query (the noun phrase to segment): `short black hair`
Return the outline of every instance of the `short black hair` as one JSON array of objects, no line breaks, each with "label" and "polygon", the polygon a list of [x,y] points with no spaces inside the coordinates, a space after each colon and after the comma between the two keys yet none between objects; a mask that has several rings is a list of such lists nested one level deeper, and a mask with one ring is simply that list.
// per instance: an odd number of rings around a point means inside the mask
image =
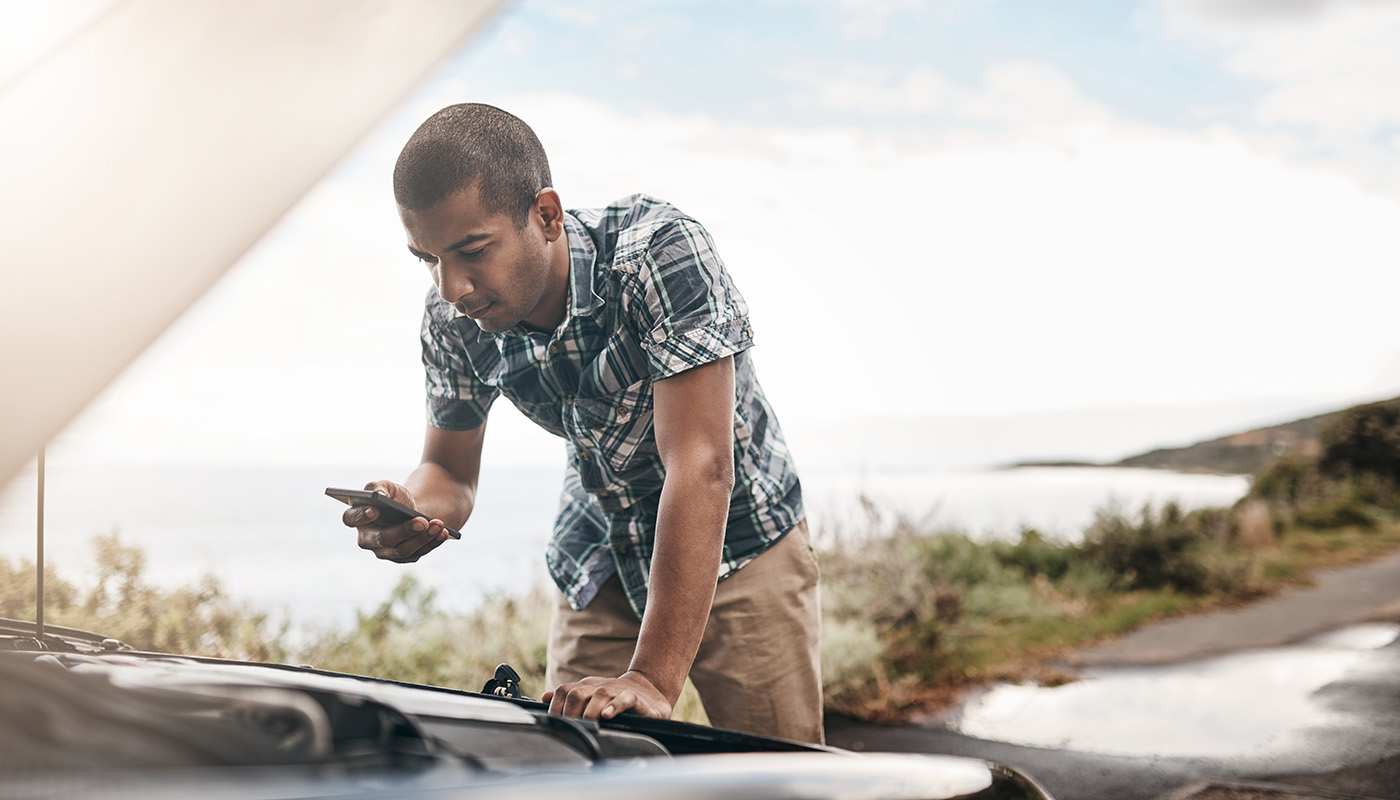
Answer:
[{"label": "short black hair", "polygon": [[475,184],[486,209],[511,215],[518,227],[524,226],[539,191],[552,185],[548,161],[539,139],[525,122],[497,107],[475,103],[451,105],[432,115],[414,132],[398,157],[393,174],[394,195],[399,207],[420,212]]}]

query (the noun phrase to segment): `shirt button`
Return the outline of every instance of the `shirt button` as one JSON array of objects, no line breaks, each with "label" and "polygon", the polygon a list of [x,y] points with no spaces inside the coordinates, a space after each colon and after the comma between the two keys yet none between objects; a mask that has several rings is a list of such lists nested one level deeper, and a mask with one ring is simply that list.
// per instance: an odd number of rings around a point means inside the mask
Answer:
[{"label": "shirt button", "polygon": [[552,355],[557,355],[560,349],[559,344],[556,342],[550,344],[548,348],[548,352]]},{"label": "shirt button", "polygon": [[753,338],[753,333],[752,329],[750,325],[746,324],[743,331],[746,338]]},{"label": "shirt button", "polygon": [[617,410],[616,414],[619,419],[626,419],[629,415],[629,409],[626,407],[621,407]]},{"label": "shirt button", "polygon": [[564,400],[565,404],[572,404],[574,401],[574,395],[565,395]]}]

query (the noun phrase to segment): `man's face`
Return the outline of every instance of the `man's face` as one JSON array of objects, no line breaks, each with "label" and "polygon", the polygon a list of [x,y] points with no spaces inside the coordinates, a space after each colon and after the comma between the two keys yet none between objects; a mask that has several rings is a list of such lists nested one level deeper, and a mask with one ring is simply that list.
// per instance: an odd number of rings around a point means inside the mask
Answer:
[{"label": "man's face", "polygon": [[535,328],[550,330],[562,319],[564,298],[550,288],[562,288],[566,275],[553,280],[546,225],[534,208],[524,227],[518,229],[512,216],[485,207],[475,186],[457,193],[422,212],[399,208],[411,252],[428,266],[441,297],[488,332],[506,331],[523,321]]}]

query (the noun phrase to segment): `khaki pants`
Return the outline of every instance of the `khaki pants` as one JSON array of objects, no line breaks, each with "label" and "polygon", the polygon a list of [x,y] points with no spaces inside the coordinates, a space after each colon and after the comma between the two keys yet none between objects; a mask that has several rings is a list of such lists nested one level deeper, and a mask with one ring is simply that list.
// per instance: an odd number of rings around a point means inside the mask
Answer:
[{"label": "khaki pants", "polygon": [[[824,741],[820,668],[820,611],[817,562],[805,520],[769,549],[718,585],[709,620],[690,675],[713,726],[817,744]],[[585,610],[575,612],[560,593],[551,620],[546,686],[550,688],[590,676],[614,677],[628,670],[640,627],[615,576],[607,582]]]}]

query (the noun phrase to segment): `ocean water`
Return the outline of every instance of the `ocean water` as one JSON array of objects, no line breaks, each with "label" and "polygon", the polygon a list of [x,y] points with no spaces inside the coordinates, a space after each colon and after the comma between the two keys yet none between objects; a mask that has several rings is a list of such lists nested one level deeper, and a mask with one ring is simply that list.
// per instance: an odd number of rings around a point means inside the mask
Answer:
[{"label": "ocean water", "polygon": [[[414,566],[381,562],[355,545],[355,533],[339,524],[342,505],[322,494],[327,485],[355,488],[374,477],[363,470],[50,466],[46,478],[46,561],[64,577],[84,584],[94,579],[93,537],[114,531],[145,553],[147,580],[165,587],[186,584],[212,574],[227,594],[305,627],[341,626],[354,620],[356,611],[376,608],[405,573],[436,591],[441,608],[471,608],[493,593],[521,591],[547,582],[542,556],[556,507],[562,468],[498,468],[483,471],[477,507],[461,541],[449,541]],[[896,513],[980,537],[1015,536],[1022,525],[1072,539],[1090,522],[1096,509],[1113,505],[1129,510],[1173,500],[1187,507],[1229,505],[1247,491],[1247,478],[1111,468],[1027,468],[1007,470],[868,472],[831,470],[807,472],[803,477],[809,516],[820,538],[867,527],[867,501],[887,518]],[[0,557],[33,560],[35,550],[35,478],[30,472],[0,490]]]}]

